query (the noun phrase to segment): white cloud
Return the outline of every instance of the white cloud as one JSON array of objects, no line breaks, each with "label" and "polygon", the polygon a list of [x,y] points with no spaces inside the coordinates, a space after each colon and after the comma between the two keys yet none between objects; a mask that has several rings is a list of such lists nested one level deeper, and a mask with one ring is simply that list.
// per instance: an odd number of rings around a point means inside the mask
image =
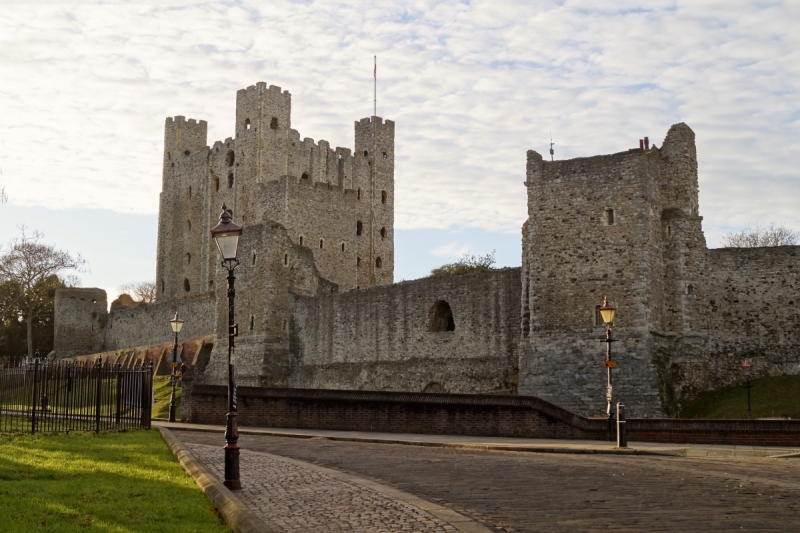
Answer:
[{"label": "white cloud", "polygon": [[431,5],[411,1],[395,3],[216,3],[151,6],[135,4],[92,4],[6,5],[0,14],[0,65],[4,71],[0,95],[0,166],[12,203],[56,207],[102,207],[124,212],[151,213],[157,211],[164,118],[178,114],[209,121],[209,143],[233,135],[235,90],[260,81],[279,85],[293,94],[293,125],[303,135],[351,147],[353,121],[372,112],[372,54],[379,54],[378,114],[397,121],[396,226],[405,229],[471,227],[505,232],[518,231],[527,214],[523,182],[526,149],[546,153],[551,129],[559,159],[626,150],[647,134],[659,145],[670,124],[685,121],[697,132],[702,210],[710,244],[718,244],[724,232],[755,220],[780,221],[800,229],[800,182],[795,160],[800,147],[800,34],[794,30],[800,10],[794,2],[736,3],[648,2],[645,10],[637,2],[442,2]]}]

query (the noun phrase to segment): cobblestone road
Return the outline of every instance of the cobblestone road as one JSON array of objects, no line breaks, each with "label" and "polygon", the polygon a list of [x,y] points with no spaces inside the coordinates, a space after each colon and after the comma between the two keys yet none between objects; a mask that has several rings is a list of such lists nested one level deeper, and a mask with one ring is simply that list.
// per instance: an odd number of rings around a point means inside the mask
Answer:
[{"label": "cobblestone road", "polygon": [[[755,531],[800,532],[800,459],[744,458],[690,458],[639,456],[615,456],[490,452],[394,445],[244,435],[239,440],[243,448],[299,459],[382,482],[430,501],[434,501],[483,521],[495,530],[540,532],[615,531],[641,532],[660,531],[696,531],[700,532]],[[180,431],[175,434],[183,441],[222,445],[221,435]]]},{"label": "cobblestone road", "polygon": [[[351,482],[317,467],[263,453],[242,450],[240,457],[240,475],[243,489],[236,495],[277,532],[385,532],[408,531],[446,533],[457,532],[456,528],[415,506]],[[224,479],[224,462],[220,447],[186,442],[187,448],[219,479]]]}]

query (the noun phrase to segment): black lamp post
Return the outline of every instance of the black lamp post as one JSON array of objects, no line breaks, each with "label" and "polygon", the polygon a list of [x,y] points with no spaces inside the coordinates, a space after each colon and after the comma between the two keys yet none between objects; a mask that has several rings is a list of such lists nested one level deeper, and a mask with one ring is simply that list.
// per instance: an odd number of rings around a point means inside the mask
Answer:
[{"label": "black lamp post", "polygon": [[179,317],[178,312],[176,312],[174,318],[170,322],[171,327],[175,335],[174,347],[171,355],[168,361],[171,367],[171,386],[172,390],[169,407],[169,422],[175,422],[175,395],[177,379],[176,372],[177,366],[182,363],[180,355],[178,353],[178,334],[181,330],[184,322]]},{"label": "black lamp post", "polygon": [[227,280],[228,284],[227,290],[229,311],[228,322],[228,405],[227,423],[225,434],[226,443],[225,448],[225,476],[224,485],[231,490],[238,490],[242,488],[239,477],[239,455],[237,417],[236,383],[235,378],[234,339],[238,334],[238,327],[234,322],[234,304],[235,292],[234,285],[235,279],[234,270],[239,264],[237,256],[239,238],[242,233],[242,227],[233,222],[225,204],[223,204],[219,224],[210,231],[217,245],[222,259],[222,265],[228,272]]},{"label": "black lamp post", "polygon": [[750,381],[751,371],[751,365],[748,359],[745,359],[742,365],[743,370],[746,378],[747,398],[747,416],[748,420],[751,419],[751,396],[750,391],[751,385]]},{"label": "black lamp post", "polygon": [[606,394],[607,406],[608,428],[608,440],[613,442],[615,433],[614,422],[615,417],[613,407],[612,369],[616,366],[616,362],[611,359],[611,343],[616,341],[611,336],[611,328],[615,315],[616,309],[609,304],[607,296],[605,295],[603,304],[599,310],[600,314],[605,326],[606,332],[606,337],[605,341],[607,345],[604,366],[607,371],[607,381]]}]

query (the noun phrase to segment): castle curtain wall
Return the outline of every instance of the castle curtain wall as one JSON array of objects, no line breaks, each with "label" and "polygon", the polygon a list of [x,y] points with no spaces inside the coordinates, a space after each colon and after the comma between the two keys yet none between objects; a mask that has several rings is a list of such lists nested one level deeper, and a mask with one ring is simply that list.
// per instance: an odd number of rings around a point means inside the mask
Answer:
[{"label": "castle curtain wall", "polygon": [[[480,392],[512,392],[516,387],[516,370],[519,327],[520,272],[518,267],[476,274],[426,279],[314,298],[295,297],[292,330],[292,368],[290,386],[311,388],[475,393]],[[447,308],[452,312],[452,323],[448,323]]]}]

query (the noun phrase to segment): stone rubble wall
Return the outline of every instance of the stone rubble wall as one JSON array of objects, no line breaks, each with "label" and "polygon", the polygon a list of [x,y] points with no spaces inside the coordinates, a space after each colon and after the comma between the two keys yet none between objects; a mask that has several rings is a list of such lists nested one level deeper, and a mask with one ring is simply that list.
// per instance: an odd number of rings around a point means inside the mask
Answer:
[{"label": "stone rubble wall", "polygon": [[[519,267],[481,273],[416,280],[385,286],[311,298],[297,296],[294,301],[291,336],[293,358],[289,386],[305,388],[458,392],[464,393],[495,392],[509,393],[516,389],[519,327]],[[446,301],[452,309],[455,331],[429,332],[431,308],[440,300]]]}]

